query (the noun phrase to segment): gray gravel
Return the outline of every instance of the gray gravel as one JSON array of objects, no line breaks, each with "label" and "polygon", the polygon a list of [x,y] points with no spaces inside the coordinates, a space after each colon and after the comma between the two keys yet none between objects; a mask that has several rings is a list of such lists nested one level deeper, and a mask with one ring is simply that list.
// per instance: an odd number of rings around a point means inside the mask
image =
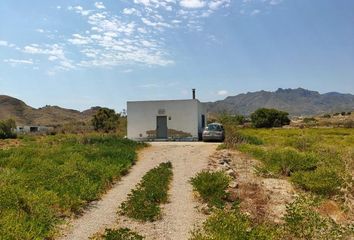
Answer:
[{"label": "gray gravel", "polygon": [[[187,239],[194,225],[200,223],[205,219],[205,215],[197,211],[197,201],[193,196],[192,187],[188,181],[194,174],[208,167],[208,158],[215,150],[218,144],[208,143],[192,142],[188,143],[182,142],[162,142],[151,144],[152,146],[141,151],[139,155],[139,160],[127,176],[123,177],[116,185],[103,196],[101,200],[94,204],[80,217],[71,221],[68,227],[65,228],[63,235],[60,239],[65,240],[88,239],[98,232],[102,232],[105,228],[112,227],[128,227],[143,235],[148,239],[182,240]],[[152,223],[145,223],[134,221],[123,216],[119,216],[117,212],[121,203],[126,200],[128,194],[141,179],[145,173],[162,162],[166,162],[171,161],[173,165],[173,178],[170,191],[169,202],[163,206],[163,215],[161,219]]]}]

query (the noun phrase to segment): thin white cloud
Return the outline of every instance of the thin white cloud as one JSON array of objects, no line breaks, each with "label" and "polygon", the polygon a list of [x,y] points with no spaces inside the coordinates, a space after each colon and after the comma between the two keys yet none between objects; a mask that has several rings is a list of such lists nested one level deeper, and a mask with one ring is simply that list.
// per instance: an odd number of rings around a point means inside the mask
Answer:
[{"label": "thin white cloud", "polygon": [[252,16],[258,15],[258,14],[262,12],[258,9],[254,9],[250,14]]},{"label": "thin white cloud", "polygon": [[141,4],[146,5],[144,6],[149,6],[150,4],[150,0],[134,0],[134,3]]},{"label": "thin white cloud", "polygon": [[[161,46],[162,44],[154,39],[144,27],[137,28],[138,23],[130,20],[125,20],[115,15],[105,11],[98,11],[84,16],[91,29],[78,33],[72,34],[72,37],[68,39],[69,43],[78,47],[81,54],[81,59],[77,66],[82,67],[111,67],[121,65],[137,64],[166,66],[174,62],[167,58],[167,52]],[[163,22],[163,17],[154,16],[162,21],[153,22],[147,19],[142,20],[144,24],[149,27],[156,28],[168,27],[167,23]],[[75,13],[77,8],[72,8]]]},{"label": "thin white cloud", "polygon": [[[37,55],[40,61],[45,60],[52,65],[52,69],[47,70],[49,76],[60,70],[69,70],[78,68],[126,66],[129,70],[131,65],[167,66],[174,63],[166,43],[165,35],[176,29],[185,28],[195,31],[202,31],[205,20],[217,11],[226,11],[231,4],[231,0],[134,0],[126,2],[120,13],[111,12],[101,1],[94,2],[91,10],[79,5],[66,7],[70,11],[80,15],[83,22],[80,26],[88,26],[72,32],[67,36],[60,35],[59,40],[55,43],[59,33],[40,28],[35,31],[42,33],[48,33],[47,37],[54,44],[29,44],[22,47],[18,47],[4,40],[0,40],[0,46],[11,47],[31,56]],[[257,5],[261,4],[272,6],[279,4],[283,0],[242,0],[241,11],[248,15],[255,15],[264,10]],[[213,43],[213,39],[210,37],[209,41]],[[61,5],[56,8],[61,9]]]},{"label": "thin white cloud", "polygon": [[25,60],[23,59],[6,59],[2,61],[6,62],[4,63],[8,63],[12,66],[23,65],[21,64],[29,65],[33,65],[34,63],[32,59]]},{"label": "thin white cloud", "polygon": [[209,3],[208,5],[210,9],[215,11],[216,10],[223,6],[229,6],[230,2],[230,0],[214,0],[210,2]]},{"label": "thin white cloud", "polygon": [[206,4],[206,2],[202,0],[181,0],[180,3],[181,6],[185,8],[192,8],[190,9],[203,8]]},{"label": "thin white cloud", "polygon": [[217,95],[222,96],[224,96],[228,95],[228,91],[226,90],[219,90],[217,93]]},{"label": "thin white cloud", "polygon": [[91,10],[84,10],[82,6],[78,5],[79,6],[70,6],[69,5],[68,10],[73,10],[78,13],[82,15],[82,16],[86,16],[90,14],[93,11]]},{"label": "thin white cloud", "polygon": [[8,42],[4,40],[0,40],[0,46],[8,47],[6,46],[8,46]]},{"label": "thin white cloud", "polygon": [[76,68],[72,60],[68,59],[65,54],[65,51],[63,46],[57,44],[53,44],[51,45],[47,44],[42,46],[37,44],[26,45],[22,50],[25,54],[26,53],[34,55],[41,55],[48,56],[48,60],[57,62],[56,63],[56,67],[54,67],[58,70],[67,70],[74,69]]},{"label": "thin white cloud", "polygon": [[167,23],[163,22],[153,22],[146,18],[141,18],[142,22],[147,25],[151,27],[154,27],[160,29],[163,27],[171,27],[171,25]]},{"label": "thin white cloud", "polygon": [[95,2],[95,7],[98,9],[105,9],[106,8],[102,2]]},{"label": "thin white cloud", "polygon": [[124,8],[123,11],[123,13],[127,15],[137,14],[140,12],[138,11],[134,8]]},{"label": "thin white cloud", "polygon": [[240,7],[240,11],[239,11],[241,15],[245,15],[254,16],[258,15],[262,13],[266,13],[270,11],[273,8],[282,3],[283,3],[283,0],[242,0],[242,3]]},{"label": "thin white cloud", "polygon": [[50,61],[54,61],[58,59],[58,57],[56,56],[49,56],[48,59]]},{"label": "thin white cloud", "polygon": [[154,83],[149,83],[147,84],[143,84],[138,86],[138,87],[143,88],[159,88],[162,86],[160,84]]},{"label": "thin white cloud", "polygon": [[73,34],[72,37],[74,37],[68,40],[68,41],[75,45],[82,45],[89,44],[91,41],[92,40],[88,37],[83,36],[79,34]]},{"label": "thin white cloud", "polygon": [[143,88],[170,88],[175,87],[179,85],[179,82],[170,82],[168,83],[148,83],[139,85],[138,87]]},{"label": "thin white cloud", "polygon": [[282,0],[270,0],[269,3],[271,5],[277,5],[282,3],[284,1]]},{"label": "thin white cloud", "polygon": [[16,45],[5,40],[0,40],[0,47],[3,47],[16,48]]}]

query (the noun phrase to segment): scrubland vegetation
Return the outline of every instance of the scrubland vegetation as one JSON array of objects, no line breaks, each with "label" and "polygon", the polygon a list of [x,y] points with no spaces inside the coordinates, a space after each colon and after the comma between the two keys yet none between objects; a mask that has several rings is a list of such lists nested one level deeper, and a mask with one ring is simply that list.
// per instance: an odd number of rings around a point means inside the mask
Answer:
[{"label": "scrubland vegetation", "polygon": [[[345,196],[346,192],[343,191],[347,185],[352,185],[353,168],[354,160],[354,130],[337,128],[335,129],[273,129],[269,130],[251,129],[230,129],[230,135],[227,139],[226,143],[230,147],[234,147],[262,161],[263,166],[258,170],[260,174],[276,177],[289,177],[291,181],[304,190],[320,195],[327,196]],[[245,136],[243,141],[238,141],[239,137],[232,137],[240,135]]]},{"label": "scrubland vegetation", "polygon": [[[217,208],[211,204],[212,214],[202,226],[193,231],[192,240],[231,239],[340,239],[351,239],[354,235],[354,225],[350,223],[350,220],[345,223],[338,223],[318,210],[325,201],[334,200],[349,217],[349,219],[353,219],[354,169],[354,128],[311,128],[312,124],[317,123],[316,118],[306,118],[303,122],[308,128],[275,128],[265,129],[269,127],[277,127],[285,124],[275,125],[270,124],[263,113],[257,115],[253,114],[252,125],[244,125],[244,120],[237,116],[222,115],[219,120],[226,127],[226,138],[224,144],[218,148],[236,149],[256,159],[260,160],[261,164],[256,170],[258,174],[264,177],[280,178],[287,179],[292,182],[300,194],[293,203],[288,204],[286,213],[281,224],[259,221],[255,222],[242,212],[238,207],[239,201],[227,202],[228,198],[221,197],[218,206],[224,206]],[[215,192],[219,196],[227,195],[227,188],[221,184],[214,184],[223,180],[226,175],[219,172],[217,181],[211,177],[211,173],[202,172],[192,179],[193,188],[202,196],[203,201],[208,203],[213,197]],[[212,188],[206,190],[205,186]],[[283,117],[287,116],[284,112]]]},{"label": "scrubland vegetation", "polygon": [[110,240],[143,240],[144,238],[144,237],[134,232],[127,228],[119,228],[121,229],[116,229],[114,230],[110,229],[106,229],[105,233],[101,236],[100,237],[99,239]]},{"label": "scrubland vegetation", "polygon": [[0,139],[16,138],[16,134],[13,131],[14,128],[16,128],[16,124],[14,120],[10,119],[8,120],[0,121]]},{"label": "scrubland vegetation", "polygon": [[264,224],[253,224],[249,218],[239,210],[238,206],[239,202],[227,202],[227,198],[228,194],[227,189],[230,181],[230,177],[222,171],[214,172],[208,171],[204,171],[197,174],[191,181],[194,189],[208,205],[212,211],[212,215],[205,221],[201,227],[195,229],[192,233],[191,240],[211,240],[215,239],[232,240],[238,239],[242,240],[255,239],[275,239],[275,227],[270,227]]},{"label": "scrubland vegetation", "polygon": [[194,190],[198,192],[203,200],[209,204],[210,206],[214,206],[220,208],[224,207],[224,201],[227,197],[226,188],[227,190],[230,180],[230,178],[221,171],[216,172],[205,171],[198,173],[195,177],[191,179],[191,183],[193,186]]},{"label": "scrubland vegetation", "polygon": [[261,108],[252,113],[251,116],[252,125],[257,128],[264,128],[279,127],[290,124],[289,114],[287,112],[281,111],[274,109]]},{"label": "scrubland vegetation", "polygon": [[89,135],[85,136],[71,135],[58,135],[54,136],[29,136],[21,137],[19,147],[0,150],[0,233],[1,239],[44,239],[52,237],[55,233],[56,226],[63,218],[80,212],[88,202],[98,199],[103,192],[111,185],[114,180],[127,173],[128,169],[134,164],[136,157],[136,150],[144,145],[127,140],[123,140],[114,135]]},{"label": "scrubland vegetation", "polygon": [[[354,232],[354,225],[340,225],[327,216],[323,216],[315,210],[321,203],[322,199],[308,194],[302,194],[293,202],[287,205],[287,211],[283,219],[283,224],[278,224],[261,221],[254,222],[249,216],[241,212],[239,208],[239,201],[230,202],[226,197],[228,193],[224,184],[214,184],[214,182],[224,182],[228,177],[225,173],[221,172],[214,173],[210,172],[202,172],[192,179],[192,183],[195,190],[201,195],[203,200],[209,204],[216,195],[222,203],[218,202],[218,205],[209,205],[211,209],[211,214],[201,227],[196,228],[192,233],[191,240],[212,240],[216,239],[229,240],[271,240],[294,239],[304,239],[323,240],[332,239],[348,239]],[[205,181],[195,181],[195,179],[203,180]],[[205,186],[209,186],[207,192]]]},{"label": "scrubland vegetation", "polygon": [[145,174],[141,181],[138,185],[128,196],[128,200],[123,203],[121,207],[122,213],[130,217],[138,220],[147,221],[154,221],[159,217],[161,213],[160,204],[167,202],[168,198],[168,194],[169,184],[172,178],[172,165],[170,161],[166,163],[161,163],[158,167],[154,168]]}]

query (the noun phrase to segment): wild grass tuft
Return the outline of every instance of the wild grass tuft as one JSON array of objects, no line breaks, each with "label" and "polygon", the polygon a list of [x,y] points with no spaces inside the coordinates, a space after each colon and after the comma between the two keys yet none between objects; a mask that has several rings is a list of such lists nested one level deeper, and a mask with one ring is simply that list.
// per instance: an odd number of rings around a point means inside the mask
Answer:
[{"label": "wild grass tuft", "polygon": [[346,176],[352,176],[352,171],[349,162],[351,162],[352,156],[347,154],[352,150],[354,142],[354,131],[347,129],[336,128],[338,129],[271,129],[267,130],[263,129],[239,129],[244,134],[256,136],[263,141],[263,145],[241,144],[236,147],[241,151],[247,153],[262,161],[263,166],[257,169],[259,173],[269,176],[290,176],[292,181],[298,186],[308,191],[325,196],[329,196],[341,194],[343,186],[350,185],[351,178]]},{"label": "wild grass tuft", "polygon": [[191,179],[191,183],[195,191],[197,191],[203,200],[209,204],[210,206],[214,206],[220,208],[224,207],[224,201],[227,197],[226,188],[227,190],[230,180],[230,178],[222,171],[214,172],[206,171],[202,171],[195,176]]},{"label": "wild grass tuft", "polygon": [[102,237],[102,239],[107,240],[143,240],[144,238],[144,237],[134,232],[127,228],[121,228],[119,229],[106,229],[105,233]]},{"label": "wild grass tuft", "polygon": [[151,170],[145,174],[141,181],[138,185],[128,196],[128,200],[122,203],[121,207],[122,213],[130,217],[138,220],[147,221],[154,221],[160,216],[161,210],[159,205],[167,202],[168,198],[168,192],[169,184],[172,178],[172,165],[170,161],[166,163],[162,163],[157,167]]},{"label": "wild grass tuft", "polygon": [[331,239],[335,240],[346,239],[351,239],[350,236],[353,236],[354,230],[354,225],[341,225],[334,222],[331,218],[322,216],[317,212],[316,208],[318,207],[321,200],[318,198],[308,195],[300,195],[294,202],[287,205],[287,212],[284,217],[285,223],[281,227],[279,234],[285,239],[313,239],[324,240]]},{"label": "wild grass tuft", "polygon": [[276,239],[276,229],[272,226],[268,226],[264,224],[253,225],[249,218],[236,209],[226,210],[222,210],[218,209],[203,223],[202,227],[198,228],[192,232],[191,240],[212,240],[216,239],[229,240],[267,240]]},{"label": "wild grass tuft", "polygon": [[111,135],[92,135],[86,136],[59,135],[43,137],[24,137],[21,141],[21,147],[4,150],[0,150],[0,235],[2,239],[44,239],[52,237],[57,223],[64,217],[78,213],[89,202],[98,198],[114,180],[120,177],[134,162],[136,158],[136,150],[143,145]]},{"label": "wild grass tuft", "polygon": [[319,168],[312,172],[296,172],[291,178],[292,181],[300,186],[304,189],[313,192],[317,194],[330,196],[339,193],[340,188],[343,184],[343,179],[339,176],[335,170],[324,168]]},{"label": "wild grass tuft", "polygon": [[262,145],[263,143],[263,141],[259,138],[253,135],[250,135],[240,131],[240,130],[235,127],[230,126],[226,126],[226,137],[224,143],[225,146],[229,148],[234,148],[241,144],[247,144],[258,145]]}]

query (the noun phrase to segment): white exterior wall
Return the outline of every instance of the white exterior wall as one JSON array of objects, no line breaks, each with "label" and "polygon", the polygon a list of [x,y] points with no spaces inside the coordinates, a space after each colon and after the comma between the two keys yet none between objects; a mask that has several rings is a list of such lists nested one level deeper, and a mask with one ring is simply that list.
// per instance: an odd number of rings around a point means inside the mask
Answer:
[{"label": "white exterior wall", "polygon": [[204,115],[205,121],[204,125],[206,126],[207,124],[207,117],[206,104],[202,103],[199,103],[198,106],[198,126],[199,132],[202,132],[204,130],[202,126],[202,115]]},{"label": "white exterior wall", "polygon": [[[160,101],[149,101],[127,102],[127,119],[128,123],[127,130],[129,139],[145,139],[149,137],[146,131],[152,131],[156,130],[156,121],[157,116],[167,116],[167,128],[170,130],[175,130],[184,132],[191,135],[190,138],[198,139],[199,126],[201,126],[201,115],[203,110],[205,111],[204,103],[203,105],[197,100],[190,99],[192,100],[182,100]],[[164,114],[161,110],[165,110]]]},{"label": "white exterior wall", "polygon": [[36,128],[36,132],[35,130],[34,133],[38,132],[39,133],[43,133],[51,131],[55,130],[54,129],[53,127],[41,126],[17,126],[16,128],[16,132],[19,133],[30,133],[31,131],[31,127],[32,127]]}]

